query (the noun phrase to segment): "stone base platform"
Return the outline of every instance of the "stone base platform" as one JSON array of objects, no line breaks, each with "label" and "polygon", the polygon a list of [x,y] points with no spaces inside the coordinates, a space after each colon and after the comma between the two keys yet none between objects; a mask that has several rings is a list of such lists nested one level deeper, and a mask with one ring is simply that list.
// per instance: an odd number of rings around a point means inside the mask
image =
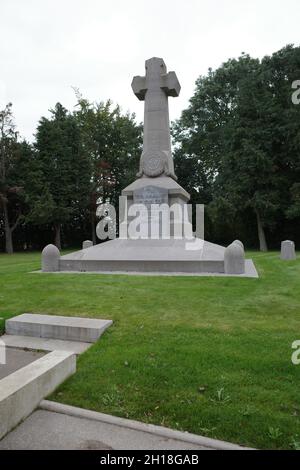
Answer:
[{"label": "stone base platform", "polygon": [[[93,272],[110,273],[114,272],[123,273],[181,274],[200,275],[226,275],[224,269],[224,247],[196,238],[192,240],[184,239],[136,239],[115,239],[60,257],[59,264],[60,271],[69,272]],[[259,277],[252,260],[246,260],[246,269],[244,274],[237,276],[242,277]]]}]

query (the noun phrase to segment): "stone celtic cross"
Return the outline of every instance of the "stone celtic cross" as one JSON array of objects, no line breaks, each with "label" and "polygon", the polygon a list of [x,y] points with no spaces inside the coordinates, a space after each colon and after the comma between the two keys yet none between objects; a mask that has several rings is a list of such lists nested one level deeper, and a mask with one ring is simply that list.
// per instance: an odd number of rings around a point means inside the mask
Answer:
[{"label": "stone celtic cross", "polygon": [[144,110],[144,126],[143,149],[142,155],[140,161],[140,170],[137,176],[156,177],[162,175],[169,176],[176,179],[171,149],[168,102],[168,96],[178,96],[180,91],[180,85],[175,72],[167,72],[166,66],[163,59],[154,57],[146,61],[145,65],[146,69],[146,74],[144,77],[138,76],[133,77],[132,88],[139,100],[145,101]]}]

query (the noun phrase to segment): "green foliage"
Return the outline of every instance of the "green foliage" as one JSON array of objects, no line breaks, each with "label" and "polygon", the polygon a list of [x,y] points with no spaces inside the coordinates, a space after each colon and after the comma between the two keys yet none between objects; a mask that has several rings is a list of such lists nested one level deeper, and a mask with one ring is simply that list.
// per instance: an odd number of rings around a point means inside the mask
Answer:
[{"label": "green foliage", "polygon": [[38,151],[39,162],[41,163],[45,180],[45,192],[49,191],[49,196],[54,201],[55,209],[48,214],[48,221],[62,223],[69,220],[74,213],[86,204],[90,178],[90,164],[88,159],[82,149],[82,142],[79,127],[74,117],[70,114],[58,103],[52,113],[52,119],[42,118],[37,129],[36,142],[36,147]]},{"label": "green foliage", "polygon": [[[31,146],[24,141],[20,143],[15,128],[12,111],[12,105],[10,102],[0,113],[0,218],[2,215],[2,224],[5,235],[5,248],[8,253],[13,253],[13,243],[12,234],[24,219],[27,208],[26,199],[27,191],[31,185],[30,179],[34,176],[31,172],[31,163],[32,150]],[[1,218],[0,220],[0,231],[1,229]]]},{"label": "green foliage", "polygon": [[37,225],[46,223],[54,226],[57,236],[56,243],[60,245],[59,231],[61,224],[66,224],[75,218],[79,219],[83,210],[87,208],[91,182],[91,162],[83,147],[80,129],[77,120],[58,102],[51,112],[51,119],[41,118],[37,130],[36,138],[37,162],[40,173],[36,194],[32,198],[32,209],[28,219]]},{"label": "green foliage", "polygon": [[181,168],[186,160],[188,168],[193,161],[198,170],[194,172],[193,185],[210,196],[209,201],[204,197],[202,202],[210,202],[210,215],[217,221],[225,214],[230,223],[249,209],[256,215],[261,245],[264,244],[264,230],[274,231],[285,217],[299,217],[300,137],[299,125],[300,117],[300,106],[295,106],[292,102],[292,82],[300,77],[300,48],[288,46],[261,61],[244,54],[237,59],[230,59],[215,71],[209,70],[208,76],[197,79],[195,95],[191,98],[189,108],[182,113],[182,118],[175,123],[173,134],[177,144],[175,164],[179,164],[179,176],[181,182],[182,176]]},{"label": "green foliage", "polygon": [[122,114],[118,105],[114,107],[109,99],[106,103],[91,103],[82,97],[80,93],[76,89],[76,94],[78,102],[74,115],[80,129],[83,143],[83,148],[85,153],[91,161],[91,175],[90,210],[92,226],[94,231],[96,207],[98,202],[111,202],[118,210],[119,197],[122,191],[128,184],[134,180],[138,167],[138,163],[141,152],[141,126],[135,123],[135,116],[128,113]]},{"label": "green foliage", "polygon": [[[78,232],[81,241],[80,233],[87,225],[91,224],[88,235],[95,241],[96,209],[98,202],[111,202],[118,209],[118,199],[123,188],[134,180],[141,151],[141,126],[136,124],[134,115],[128,113],[122,114],[118,106],[113,107],[111,102],[101,103],[89,103],[76,91],[78,102],[74,112],[68,112],[59,102],[51,112],[50,118],[42,117],[37,127],[36,140],[33,147],[25,142],[18,143],[12,117],[10,104],[0,115],[6,135],[0,141],[0,196],[5,194],[0,203],[9,197],[10,219],[16,219],[29,233],[29,241],[36,230],[55,230],[55,242],[60,248],[61,228],[63,235],[69,232],[73,240],[70,226],[74,232]],[[53,242],[53,235],[48,236],[45,242]],[[5,157],[5,182],[4,177],[4,155]]]}]

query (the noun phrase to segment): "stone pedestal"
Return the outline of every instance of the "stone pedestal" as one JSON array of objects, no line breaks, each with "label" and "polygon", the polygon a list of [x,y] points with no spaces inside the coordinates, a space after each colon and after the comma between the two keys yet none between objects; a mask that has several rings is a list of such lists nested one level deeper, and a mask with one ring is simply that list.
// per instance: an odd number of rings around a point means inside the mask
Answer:
[{"label": "stone pedestal", "polygon": [[122,191],[122,196],[126,198],[126,202],[123,206],[123,212],[120,217],[122,226],[120,230],[120,234],[121,238],[131,238],[128,232],[128,225],[137,214],[141,215],[142,223],[143,238],[184,238],[187,233],[191,235],[192,231],[191,221],[189,219],[186,205],[190,197],[188,193],[172,178],[165,176],[161,176],[157,178],[143,177],[135,181]]}]

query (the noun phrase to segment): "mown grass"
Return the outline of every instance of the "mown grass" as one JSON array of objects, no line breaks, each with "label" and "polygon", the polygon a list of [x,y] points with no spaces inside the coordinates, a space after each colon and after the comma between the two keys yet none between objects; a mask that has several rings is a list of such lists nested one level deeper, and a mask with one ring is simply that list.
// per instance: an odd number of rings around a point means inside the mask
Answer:
[{"label": "mown grass", "polygon": [[[25,312],[83,316],[114,319],[114,324],[97,343],[78,359],[78,371],[51,396],[53,400],[120,416],[166,426],[259,448],[300,448],[300,368],[291,363],[291,343],[300,337],[300,258],[295,262],[282,262],[276,253],[251,253],[260,274],[260,279],[212,277],[161,277],[84,274],[34,274],[29,272],[39,268],[40,254],[0,255],[0,317],[6,318]],[[4,320],[0,321],[0,328],[4,326]]]}]

